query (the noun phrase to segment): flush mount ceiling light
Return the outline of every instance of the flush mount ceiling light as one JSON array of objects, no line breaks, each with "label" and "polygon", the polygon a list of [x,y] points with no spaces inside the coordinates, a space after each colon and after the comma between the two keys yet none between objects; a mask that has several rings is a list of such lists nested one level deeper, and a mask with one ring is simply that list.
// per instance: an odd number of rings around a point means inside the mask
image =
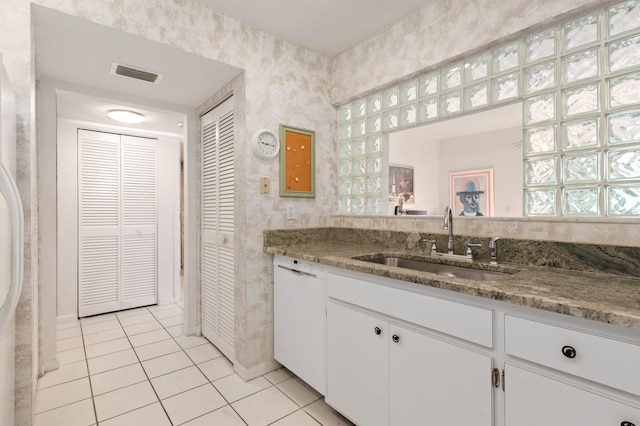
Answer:
[{"label": "flush mount ceiling light", "polygon": [[125,123],[142,123],[146,121],[145,116],[139,113],[133,111],[127,110],[111,110],[107,112],[107,117],[113,120]]}]

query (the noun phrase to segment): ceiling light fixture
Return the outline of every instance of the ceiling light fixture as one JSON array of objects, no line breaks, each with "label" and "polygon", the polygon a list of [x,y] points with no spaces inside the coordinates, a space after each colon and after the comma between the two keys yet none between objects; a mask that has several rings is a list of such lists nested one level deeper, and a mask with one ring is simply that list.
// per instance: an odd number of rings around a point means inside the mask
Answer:
[{"label": "ceiling light fixture", "polygon": [[111,110],[107,112],[107,117],[113,120],[125,123],[142,123],[146,121],[145,116],[139,113],[133,111],[127,110]]}]

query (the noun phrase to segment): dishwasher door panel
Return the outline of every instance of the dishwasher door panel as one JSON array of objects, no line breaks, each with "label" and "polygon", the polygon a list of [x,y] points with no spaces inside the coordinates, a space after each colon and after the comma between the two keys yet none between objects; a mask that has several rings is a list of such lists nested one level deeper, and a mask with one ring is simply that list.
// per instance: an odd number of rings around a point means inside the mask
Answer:
[{"label": "dishwasher door panel", "polygon": [[323,271],[314,270],[310,273],[285,268],[276,263],[274,269],[274,358],[324,396],[326,389],[326,356],[325,352],[326,326],[326,285]]}]

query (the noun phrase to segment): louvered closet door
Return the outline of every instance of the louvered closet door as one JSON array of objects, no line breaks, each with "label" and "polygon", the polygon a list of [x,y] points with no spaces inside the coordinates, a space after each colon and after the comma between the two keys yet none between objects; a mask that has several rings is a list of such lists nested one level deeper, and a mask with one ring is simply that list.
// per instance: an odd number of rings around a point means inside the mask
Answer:
[{"label": "louvered closet door", "polygon": [[147,305],[156,303],[157,299],[157,174],[156,166],[157,148],[156,140],[122,135],[121,140],[121,203],[122,207],[121,246],[121,309]]},{"label": "louvered closet door", "polygon": [[234,335],[234,159],[234,118],[231,98],[202,117],[201,212],[201,267],[202,299],[202,333],[230,359],[233,360]]},{"label": "louvered closet door", "polygon": [[79,156],[78,168],[79,240],[78,244],[79,264],[79,296],[78,300],[80,317],[116,310],[120,307],[120,151],[120,135],[79,130],[78,135]]},{"label": "louvered closet door", "polygon": [[78,313],[80,317],[157,303],[157,198],[156,141],[151,139],[80,130],[78,136],[79,155],[78,159],[79,251]]}]

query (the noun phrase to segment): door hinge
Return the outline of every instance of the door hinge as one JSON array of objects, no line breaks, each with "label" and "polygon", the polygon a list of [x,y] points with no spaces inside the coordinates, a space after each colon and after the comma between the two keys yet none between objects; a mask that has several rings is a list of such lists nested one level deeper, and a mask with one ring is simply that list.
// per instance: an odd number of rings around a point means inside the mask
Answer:
[{"label": "door hinge", "polygon": [[500,386],[500,370],[497,368],[493,368],[492,371],[492,386],[495,388],[499,388]]},{"label": "door hinge", "polygon": [[502,373],[502,390],[505,391],[505,371],[503,368]]}]

